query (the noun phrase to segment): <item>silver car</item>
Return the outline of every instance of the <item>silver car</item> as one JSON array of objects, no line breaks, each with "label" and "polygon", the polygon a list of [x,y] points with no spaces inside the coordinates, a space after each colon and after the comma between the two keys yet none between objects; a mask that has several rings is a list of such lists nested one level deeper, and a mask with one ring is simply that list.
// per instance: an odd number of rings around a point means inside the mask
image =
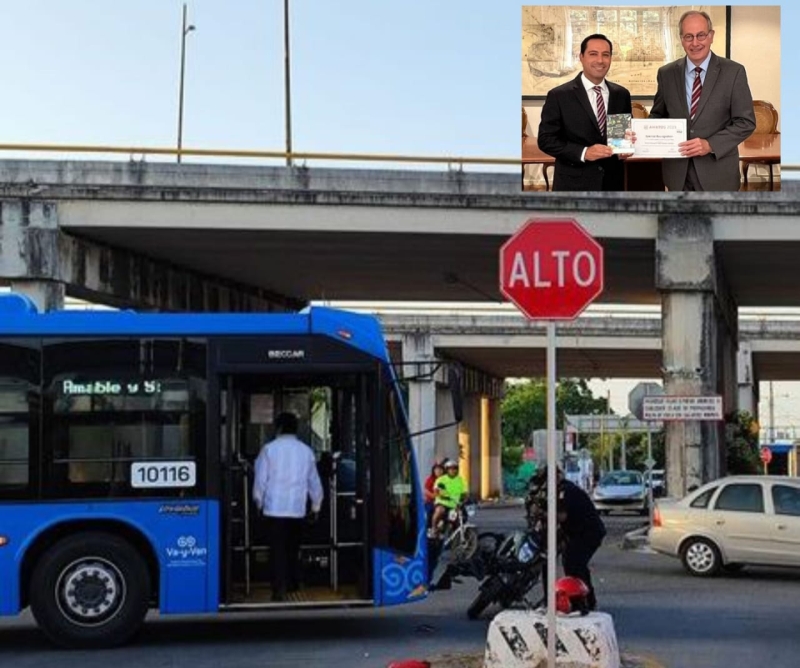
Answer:
[{"label": "silver car", "polygon": [[661,499],[655,505],[653,526],[649,533],[650,547],[658,552],[680,558],[688,572],[697,576],[712,576],[723,570],[736,571],[746,564],[777,566],[800,566],[800,478],[777,476],[731,476],[708,483],[679,500]]},{"label": "silver car", "polygon": [[593,499],[595,506],[601,514],[609,514],[612,510],[625,511],[634,511],[644,515],[648,514],[648,501],[643,476],[637,471],[619,470],[609,472],[602,476],[593,493]]}]

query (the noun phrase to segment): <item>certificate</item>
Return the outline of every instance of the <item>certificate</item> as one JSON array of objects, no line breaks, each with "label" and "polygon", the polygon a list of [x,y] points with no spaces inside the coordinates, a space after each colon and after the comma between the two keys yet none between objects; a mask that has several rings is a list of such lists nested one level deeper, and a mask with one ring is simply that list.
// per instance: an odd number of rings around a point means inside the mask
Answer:
[{"label": "certificate", "polygon": [[687,140],[687,130],[686,119],[634,119],[632,121],[632,128],[636,136],[634,155],[638,158],[681,158],[678,147],[679,143]]}]

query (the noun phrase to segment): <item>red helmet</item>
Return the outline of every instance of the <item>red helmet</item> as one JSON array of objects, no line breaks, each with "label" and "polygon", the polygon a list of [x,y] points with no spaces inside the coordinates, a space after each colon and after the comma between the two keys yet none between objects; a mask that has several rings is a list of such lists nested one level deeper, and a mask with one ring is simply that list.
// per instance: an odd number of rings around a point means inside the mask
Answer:
[{"label": "red helmet", "polygon": [[575,611],[580,611],[582,615],[588,614],[589,610],[588,600],[589,590],[588,586],[581,580],[575,577],[562,577],[555,582],[556,607],[558,612],[567,613]]}]

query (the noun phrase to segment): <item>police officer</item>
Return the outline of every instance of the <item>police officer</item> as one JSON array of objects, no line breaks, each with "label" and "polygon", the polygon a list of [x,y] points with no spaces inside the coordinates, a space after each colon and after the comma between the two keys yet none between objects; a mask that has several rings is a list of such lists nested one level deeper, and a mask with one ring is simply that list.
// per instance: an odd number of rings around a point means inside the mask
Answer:
[{"label": "police officer", "polygon": [[[601,518],[588,494],[577,485],[566,479],[562,471],[557,468],[557,518],[562,546],[562,564],[565,575],[579,578],[589,587],[589,594],[587,600],[589,609],[594,610],[596,606],[596,595],[592,584],[589,562],[602,543],[606,530]],[[547,467],[545,466],[535,473],[529,483],[531,490],[540,489],[545,491],[547,482]]]}]

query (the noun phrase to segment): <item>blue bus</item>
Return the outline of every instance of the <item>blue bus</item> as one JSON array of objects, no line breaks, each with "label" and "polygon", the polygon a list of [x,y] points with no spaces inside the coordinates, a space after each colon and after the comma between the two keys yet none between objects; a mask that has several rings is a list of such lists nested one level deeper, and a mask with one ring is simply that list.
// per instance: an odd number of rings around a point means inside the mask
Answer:
[{"label": "blue bus", "polygon": [[[68,647],[108,647],[126,642],[137,632],[151,607],[165,614],[348,606],[384,606],[420,600],[427,594],[427,562],[423,505],[403,400],[378,322],[370,316],[314,307],[292,314],[176,314],[121,311],[59,311],[40,313],[26,297],[0,294],[0,580],[0,615],[15,615],[29,606],[40,628],[56,644]],[[268,536],[250,497],[254,461],[262,444],[273,437],[273,418],[284,410],[300,417],[300,436],[316,450],[326,498],[318,520],[307,525],[301,548],[303,588],[284,602],[271,603],[268,569]]]}]

